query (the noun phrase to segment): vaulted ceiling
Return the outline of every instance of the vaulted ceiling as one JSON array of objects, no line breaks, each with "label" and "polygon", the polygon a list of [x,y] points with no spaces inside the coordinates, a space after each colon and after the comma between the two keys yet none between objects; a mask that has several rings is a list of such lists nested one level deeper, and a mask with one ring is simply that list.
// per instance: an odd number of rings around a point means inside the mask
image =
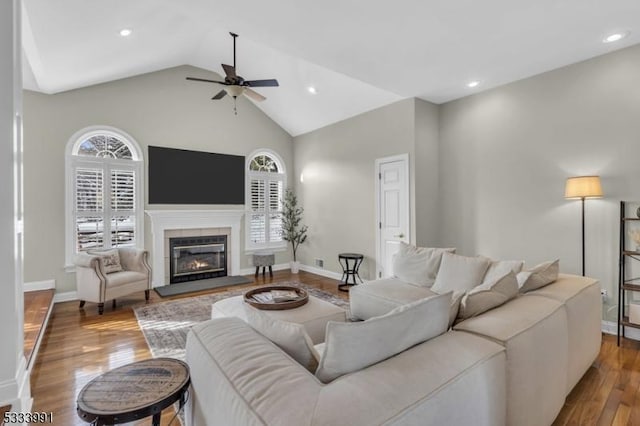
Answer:
[{"label": "vaulted ceiling", "polygon": [[[221,63],[233,63],[230,30],[238,33],[237,69],[245,79],[278,78],[281,87],[255,89],[269,99],[256,105],[290,134],[295,136],[407,97],[416,97],[435,103],[441,103],[593,57],[640,42],[640,2],[636,0],[541,0],[528,2],[508,0],[410,0],[380,1],[328,0],[282,0],[275,2],[252,0],[221,1],[213,0],[23,0],[24,88],[51,94],[185,64],[193,65],[219,73]],[[614,43],[602,43],[603,38],[614,32],[626,33],[626,38]],[[214,94],[218,88],[203,86],[203,95]],[[122,37],[118,34],[123,27],[133,30],[130,36]],[[472,79],[481,82],[476,88],[466,87]],[[317,90],[315,95],[307,90],[311,85]]]}]

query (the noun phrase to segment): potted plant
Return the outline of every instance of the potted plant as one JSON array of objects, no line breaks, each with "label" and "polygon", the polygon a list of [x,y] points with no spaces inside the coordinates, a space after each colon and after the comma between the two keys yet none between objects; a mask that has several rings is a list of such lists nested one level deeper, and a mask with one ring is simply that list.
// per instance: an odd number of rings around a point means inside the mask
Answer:
[{"label": "potted plant", "polygon": [[288,187],[285,191],[284,198],[282,202],[283,209],[282,228],[283,239],[291,244],[292,249],[293,259],[290,263],[291,272],[295,274],[299,272],[299,263],[297,260],[297,250],[300,244],[304,243],[308,237],[306,235],[308,227],[300,224],[304,210],[302,207],[298,207],[297,195]]}]

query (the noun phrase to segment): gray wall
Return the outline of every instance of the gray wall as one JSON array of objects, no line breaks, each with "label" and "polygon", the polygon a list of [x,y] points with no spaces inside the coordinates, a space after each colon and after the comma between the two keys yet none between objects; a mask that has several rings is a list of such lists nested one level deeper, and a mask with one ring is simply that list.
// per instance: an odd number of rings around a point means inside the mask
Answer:
[{"label": "gray wall", "polygon": [[417,99],[415,99],[415,183],[415,204],[416,244],[420,246],[432,247],[440,245],[438,226],[439,224],[439,106]]},{"label": "gray wall", "polygon": [[[416,186],[416,177],[438,176],[431,171],[420,174],[414,173],[417,155],[429,165],[436,164],[437,142],[437,107],[415,99],[407,99],[294,138],[294,161],[297,193],[305,209],[304,223],[309,224],[309,240],[300,249],[300,259],[303,264],[314,266],[316,258],[324,259],[327,271],[342,272],[336,257],[341,252],[356,252],[364,254],[365,260],[360,272],[362,277],[372,279],[375,275],[375,159],[408,152],[410,158],[411,226],[411,241],[416,241],[417,234],[423,241],[433,238],[435,225],[416,226],[416,193],[434,200],[435,194],[428,193],[436,188],[430,183],[427,187]],[[429,215],[433,209],[433,204],[420,202],[420,215]],[[300,174],[304,174],[304,183],[299,180]]]},{"label": "gray wall", "polygon": [[[289,172],[293,171],[292,137],[243,97],[238,100],[238,116],[233,116],[233,104],[229,98],[219,101],[210,101],[211,96],[219,89],[214,85],[185,81],[187,75],[209,78],[219,78],[216,74],[200,69],[184,66],[53,95],[47,95],[26,91],[24,95],[25,227],[25,282],[56,279],[58,292],[75,291],[75,274],[64,272],[65,193],[64,182],[66,144],[75,132],[90,125],[107,125],[121,129],[133,136],[141,146],[146,158],[148,145],[163,146],[229,154],[246,155],[258,148],[271,148],[282,156]],[[216,209],[229,206],[184,206],[148,205],[145,188],[145,209],[205,208]],[[279,253],[275,262],[288,262],[288,253]],[[146,247],[150,247],[149,221],[146,217]],[[249,267],[248,258],[243,253],[240,267]],[[244,235],[241,235],[242,243],[244,251]]]},{"label": "gray wall", "polygon": [[[640,73],[640,45],[524,80],[443,105],[440,111],[440,243],[457,247],[462,254],[482,254],[503,259],[524,259],[530,265],[553,258],[560,258],[561,271],[580,274],[580,202],[563,199],[566,177],[588,174],[601,175],[605,198],[586,201],[586,274],[598,278],[614,299],[616,295],[619,226],[618,221],[619,200],[640,200],[640,91],[637,86]],[[615,300],[610,300],[605,307],[605,319],[615,319]]]}]

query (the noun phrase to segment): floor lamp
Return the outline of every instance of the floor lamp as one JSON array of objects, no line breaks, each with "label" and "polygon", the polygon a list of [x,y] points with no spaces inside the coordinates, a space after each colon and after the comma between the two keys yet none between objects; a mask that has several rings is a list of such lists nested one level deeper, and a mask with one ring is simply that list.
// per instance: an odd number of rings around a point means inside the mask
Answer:
[{"label": "floor lamp", "polygon": [[585,198],[599,198],[603,196],[600,180],[600,176],[579,176],[567,178],[565,190],[565,199],[580,199],[582,207],[582,276],[585,276]]}]

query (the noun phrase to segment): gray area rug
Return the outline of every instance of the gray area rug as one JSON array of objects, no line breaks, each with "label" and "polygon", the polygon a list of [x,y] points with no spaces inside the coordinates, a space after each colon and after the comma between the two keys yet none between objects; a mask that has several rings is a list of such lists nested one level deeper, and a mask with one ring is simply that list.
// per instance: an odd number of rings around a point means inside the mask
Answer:
[{"label": "gray area rug", "polygon": [[251,280],[243,276],[225,276],[222,277],[178,283],[155,288],[155,290],[160,296],[164,297],[178,295],[193,292],[212,289],[227,286],[251,283]]},{"label": "gray area rug", "polygon": [[[141,306],[134,309],[139,326],[144,335],[153,357],[171,357],[185,360],[186,337],[190,328],[196,324],[211,319],[211,305],[215,302],[222,299],[243,294],[248,290],[246,288],[218,293]],[[306,290],[308,294],[329,302],[348,310],[349,302],[322,290],[297,282],[280,282],[273,285],[289,285],[301,287]]]}]

